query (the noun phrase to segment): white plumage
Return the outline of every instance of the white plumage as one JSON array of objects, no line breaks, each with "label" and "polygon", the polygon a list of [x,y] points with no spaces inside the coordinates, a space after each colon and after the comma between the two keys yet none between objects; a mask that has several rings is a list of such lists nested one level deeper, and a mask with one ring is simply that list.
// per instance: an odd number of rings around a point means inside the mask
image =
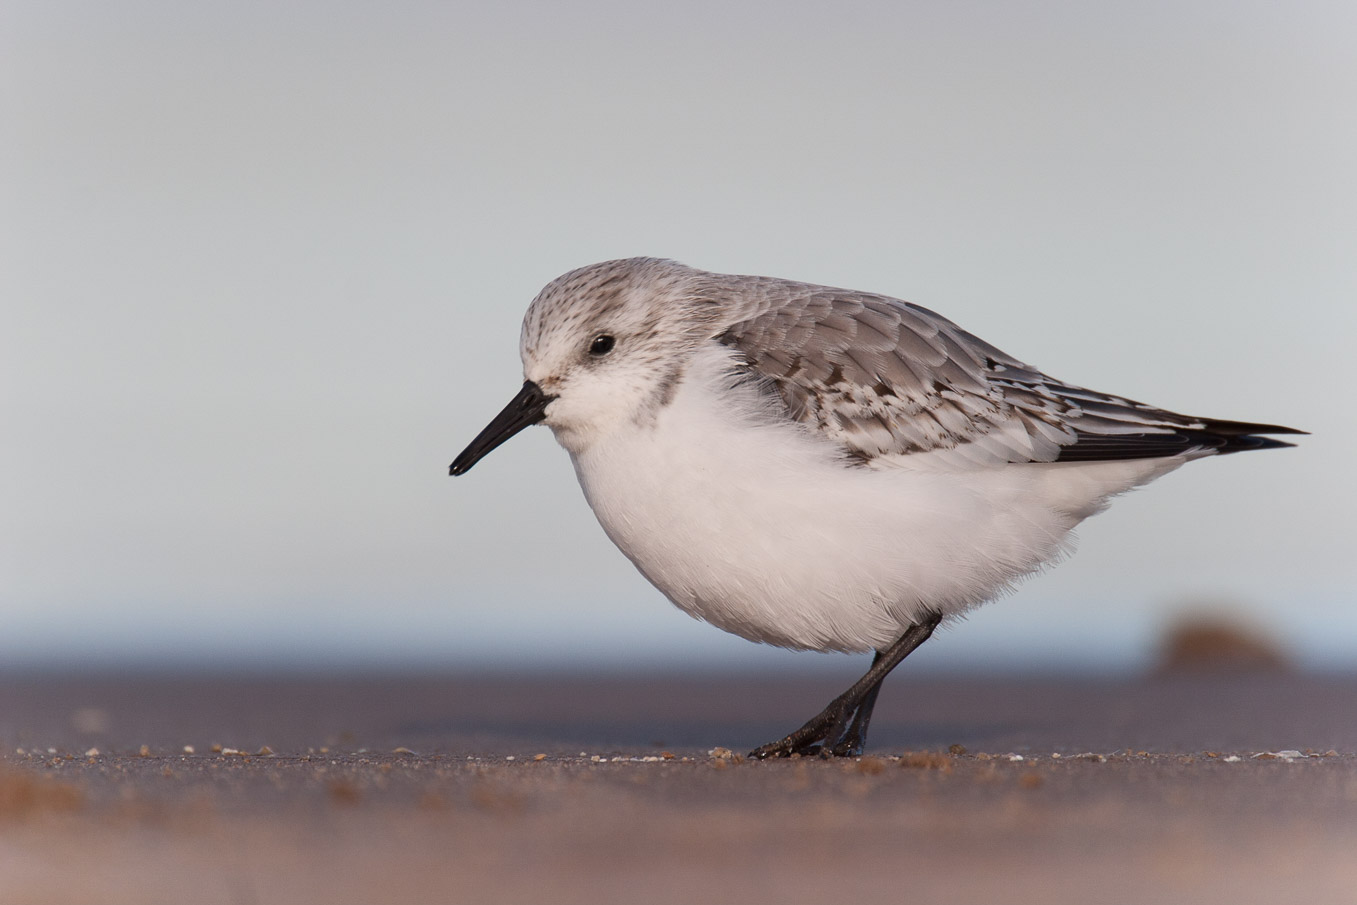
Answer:
[{"label": "white plumage", "polygon": [[671,401],[643,423],[627,422],[571,451],[585,495],[609,537],[651,582],[685,612],[750,640],[803,649],[858,651],[885,648],[929,609],[949,615],[981,603],[1066,550],[1070,530],[1115,495],[1179,466],[1185,457],[1060,464],[944,467],[926,453],[877,459],[869,468],[848,464],[834,444],[802,425],[769,412],[769,399],[747,382],[732,382],[735,352],[713,343],[696,350]]},{"label": "white plumage", "polygon": [[1185,416],[1054,380],[927,310],[889,297],[766,278],[712,274],[657,259],[627,259],[574,270],[547,285],[525,315],[520,347],[526,383],[517,397],[451,466],[458,475],[522,427],[543,420],[570,453],[585,496],[609,537],[650,581],[683,611],[750,640],[803,649],[879,652],[872,671],[805,728],[755,754],[855,753],[860,747],[880,679],[944,618],[981,604],[1068,550],[1072,528],[1120,494],[1204,455],[1287,445],[1260,434],[1299,432],[1283,427]]}]

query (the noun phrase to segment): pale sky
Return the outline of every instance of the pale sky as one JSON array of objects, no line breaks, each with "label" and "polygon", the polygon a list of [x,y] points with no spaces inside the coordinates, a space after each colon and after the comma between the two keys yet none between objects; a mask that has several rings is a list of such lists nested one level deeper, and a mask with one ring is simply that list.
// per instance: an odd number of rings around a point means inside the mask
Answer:
[{"label": "pale sky", "polygon": [[1347,398],[1357,327],[1357,9],[1352,3],[1144,3],[586,4],[19,2],[0,4],[0,415],[0,666],[38,662],[424,664],[784,662],[676,612],[608,543],[583,501],[566,456],[545,429],[530,430],[455,481],[446,465],[518,388],[518,321],[539,287],[564,270],[603,259],[651,254],[718,271],[766,274],[892,294],[924,305],[1059,378],[1197,415],[1281,423],[1315,432],[1296,449],[1195,462],[1085,524],[1079,554],[925,647],[924,665],[1127,666],[1143,662],[1162,623],[1182,605],[1208,601],[1274,632],[1309,664],[1357,668],[1357,570],[1352,520],[1357,419]]}]

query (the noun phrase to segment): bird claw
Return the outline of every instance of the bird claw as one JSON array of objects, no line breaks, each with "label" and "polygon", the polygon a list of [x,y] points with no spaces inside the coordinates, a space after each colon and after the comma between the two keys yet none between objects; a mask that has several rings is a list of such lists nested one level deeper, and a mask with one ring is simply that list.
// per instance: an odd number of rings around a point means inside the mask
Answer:
[{"label": "bird claw", "polygon": [[825,747],[818,743],[798,745],[793,742],[790,736],[778,741],[764,745],[749,752],[749,759],[762,760],[776,758],[787,758],[794,756],[808,757],[817,755],[825,757]]},{"label": "bird claw", "polygon": [[749,753],[749,758],[761,760],[794,756],[828,758],[860,755],[863,741],[853,732],[845,733],[845,726],[854,711],[841,712],[839,708],[831,706],[799,729],[780,740],[759,747]]},{"label": "bird claw", "polygon": [[827,754],[821,753],[825,757],[857,757],[863,755],[864,744],[861,738],[854,736],[846,736],[830,749]]}]

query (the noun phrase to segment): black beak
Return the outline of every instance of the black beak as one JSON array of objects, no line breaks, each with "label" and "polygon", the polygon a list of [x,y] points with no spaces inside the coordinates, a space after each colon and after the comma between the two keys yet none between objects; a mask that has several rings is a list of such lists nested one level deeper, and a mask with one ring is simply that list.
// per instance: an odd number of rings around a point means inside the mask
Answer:
[{"label": "black beak", "polygon": [[545,409],[556,397],[544,393],[538,385],[531,381],[526,381],[517,395],[508,404],[450,465],[449,474],[454,476],[464,474],[480,459],[524,428],[541,422],[545,416]]}]

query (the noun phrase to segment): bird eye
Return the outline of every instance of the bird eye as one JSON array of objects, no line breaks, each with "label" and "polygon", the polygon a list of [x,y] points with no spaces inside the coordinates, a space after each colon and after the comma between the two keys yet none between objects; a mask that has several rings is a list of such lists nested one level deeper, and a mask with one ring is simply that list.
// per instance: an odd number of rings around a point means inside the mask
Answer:
[{"label": "bird eye", "polygon": [[602,356],[608,354],[613,348],[615,344],[615,339],[612,335],[606,334],[600,334],[592,340],[588,350],[589,354],[595,356]]}]

